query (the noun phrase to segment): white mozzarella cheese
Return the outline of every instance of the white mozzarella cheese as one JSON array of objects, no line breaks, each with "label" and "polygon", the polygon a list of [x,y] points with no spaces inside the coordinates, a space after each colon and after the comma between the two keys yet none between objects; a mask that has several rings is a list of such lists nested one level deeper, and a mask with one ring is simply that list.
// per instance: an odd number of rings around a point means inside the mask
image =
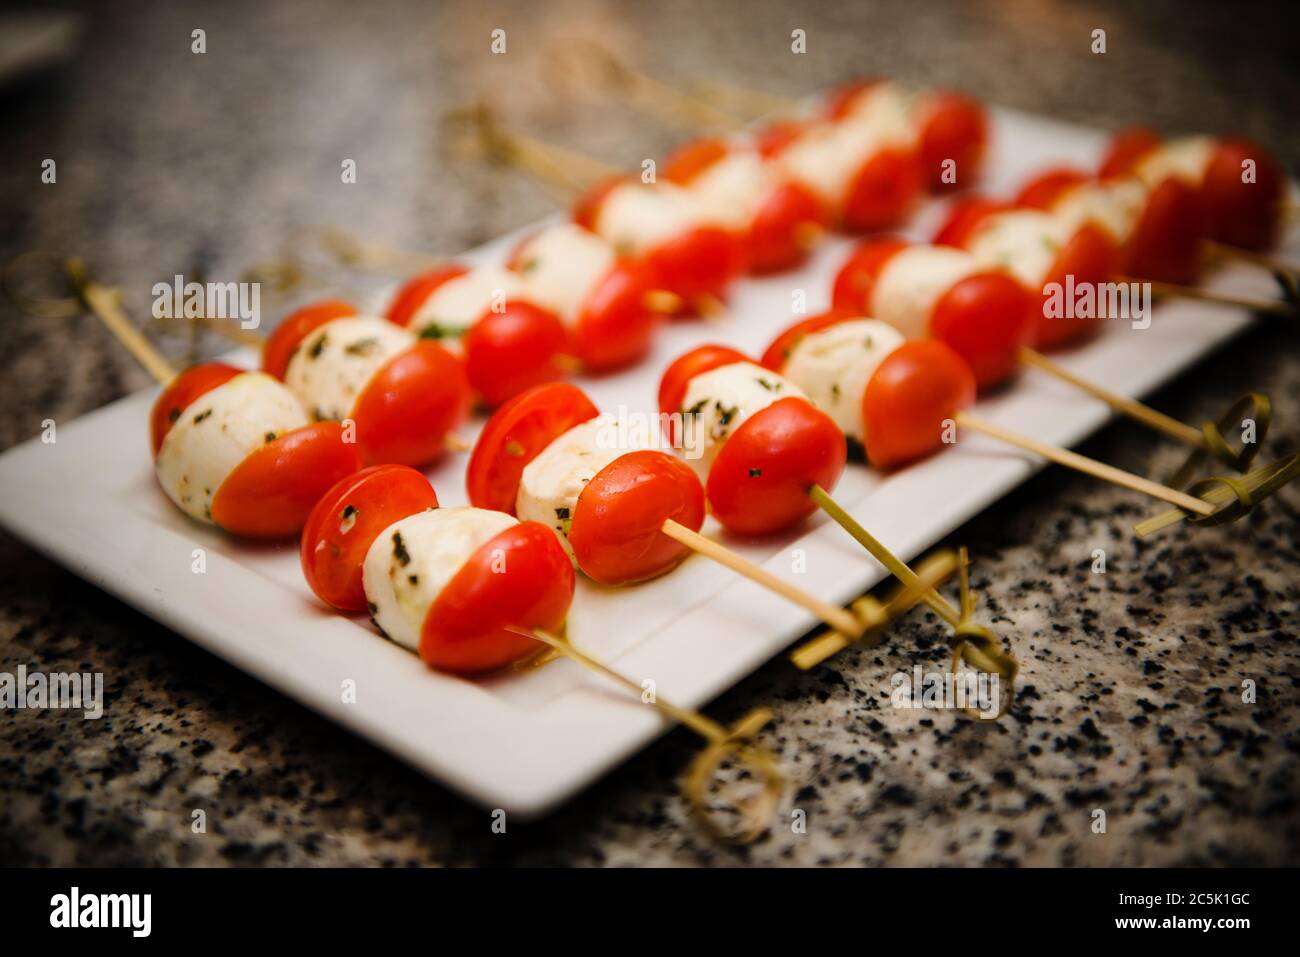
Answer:
[{"label": "white mozzarella cheese", "polygon": [[1200,187],[1211,158],[1215,142],[1210,136],[1190,136],[1170,140],[1162,144],[1140,159],[1134,170],[1135,174],[1149,187],[1153,188],[1171,176],[1182,180],[1195,187]]},{"label": "white mozzarella cheese", "polygon": [[1117,244],[1122,245],[1128,241],[1136,227],[1148,194],[1142,182],[1135,177],[1121,177],[1113,179],[1084,182],[1063,192],[1052,206],[1052,211],[1074,231],[1086,224],[1092,224],[1106,231]]},{"label": "white mozzarella cheese", "polygon": [[[688,383],[683,402],[682,413],[697,415],[694,434],[702,453],[699,457],[687,460],[705,476],[726,439],[748,418],[777,401],[790,397],[806,398],[801,390],[787,378],[750,362],[739,362],[710,370],[693,377]],[[682,430],[687,437],[693,436],[688,427]]]},{"label": "white mozzarella cheese", "polygon": [[497,535],[518,522],[506,513],[465,506],[430,509],[404,518],[385,529],[370,546],[363,563],[363,583],[372,619],[388,638],[404,647],[418,652],[424,622],[430,608],[446,586],[475,552]]},{"label": "white mozzarella cheese", "polygon": [[867,312],[895,327],[909,340],[928,337],[930,317],[937,302],[953,285],[983,268],[974,256],[964,250],[949,247],[917,245],[904,248],[889,258],[880,272],[871,293]]},{"label": "white mozzarella cheese", "polygon": [[1074,232],[1068,224],[1052,214],[1033,209],[1023,209],[997,213],[984,218],[973,231],[966,245],[967,250],[984,265],[1008,271],[1028,288],[1040,290],[1055,260]]},{"label": "white mozzarella cheese", "polygon": [[574,427],[557,437],[523,469],[517,496],[516,513],[521,520],[538,522],[554,529],[567,550],[567,532],[580,494],[594,476],[612,462],[628,452],[653,448],[648,437],[633,435],[633,430],[619,428],[616,416],[606,413]]},{"label": "white mozzarella cheese", "polygon": [[439,339],[455,341],[471,326],[491,310],[501,311],[508,299],[518,298],[524,293],[525,284],[517,273],[498,266],[479,266],[438,286],[414,314],[409,328],[418,335],[437,331]]},{"label": "white mozzarella cheese", "polygon": [[308,418],[296,397],[273,377],[251,371],[236,376],[199,397],[181,412],[165,437],[155,462],[159,482],[170,499],[182,510],[200,521],[212,522],[211,501],[228,475],[252,452],[278,436],[308,424]]},{"label": "white mozzarella cheese", "polygon": [[915,146],[919,137],[920,106],[923,101],[921,94],[891,82],[881,82],[873,85],[854,97],[842,120],[845,123],[864,126],[878,142],[910,148]]},{"label": "white mozzarella cheese", "polygon": [[806,335],[794,346],[783,368],[783,375],[801,389],[812,403],[830,416],[845,433],[861,443],[865,438],[862,401],[867,384],[882,361],[906,341],[896,329],[883,321],[863,318],[845,321]]},{"label": "white mozzarella cheese", "polygon": [[703,222],[701,213],[688,192],[672,184],[662,183],[652,186],[637,182],[616,185],[602,201],[595,219],[595,231],[618,251],[628,255],[640,255],[693,229]]},{"label": "white mozzarella cheese", "polygon": [[343,420],[351,415],[357,399],[374,376],[392,357],[411,347],[416,340],[408,330],[386,320],[374,317],[356,316],[334,320],[319,327],[306,336],[291,359],[284,380],[309,413],[317,420]]},{"label": "white mozzarella cheese", "polygon": [[809,188],[831,208],[838,209],[846,202],[852,182],[868,161],[886,145],[869,125],[858,123],[816,123],[802,133],[778,155],[778,164],[795,181]]},{"label": "white mozzarella cheese", "polygon": [[519,251],[517,270],[525,285],[529,299],[553,312],[569,325],[575,322],[592,292],[613,267],[617,258],[612,246],[595,234],[573,222],[546,227],[530,239]]},{"label": "white mozzarella cheese", "polygon": [[687,186],[707,219],[730,230],[739,231],[747,229],[759,213],[763,203],[777,185],[779,178],[774,168],[756,150],[740,148],[732,150],[699,173]]}]

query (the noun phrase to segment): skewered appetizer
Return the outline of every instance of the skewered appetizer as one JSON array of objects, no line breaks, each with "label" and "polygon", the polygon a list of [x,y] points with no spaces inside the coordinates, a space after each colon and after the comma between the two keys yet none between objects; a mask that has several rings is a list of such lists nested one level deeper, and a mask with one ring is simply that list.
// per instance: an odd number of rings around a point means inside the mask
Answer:
[{"label": "skewered appetizer", "polygon": [[1011,203],[973,196],[955,203],[946,221],[935,236],[935,244],[968,250],[981,265],[1005,270],[1019,280],[1033,299],[1041,301],[1041,308],[1036,309],[1031,342],[1039,348],[1053,348],[1089,335],[1105,320],[1100,316],[1052,315],[1047,306],[1052,295],[1050,287],[1098,288],[1115,274],[1119,251],[1110,234],[1090,222],[1079,224],[1041,210],[1017,207]]},{"label": "skewered appetizer", "polygon": [[708,313],[725,297],[728,287],[744,270],[744,252],[738,239],[727,229],[710,221],[689,192],[672,183],[645,184],[635,177],[619,176],[596,187],[581,198],[573,210],[573,221],[608,242],[619,255],[642,258],[652,271],[656,285],[679,296],[689,310]]},{"label": "skewered appetizer", "polygon": [[442,455],[449,434],[467,417],[471,391],[461,362],[435,341],[418,339],[405,329],[385,319],[361,315],[348,302],[326,301],[306,306],[286,318],[269,337],[263,351],[263,370],[284,382],[316,421],[347,421],[355,424],[355,438],[364,463],[426,465]]},{"label": "skewered appetizer", "polygon": [[335,482],[361,468],[356,446],[345,442],[341,426],[335,422],[311,423],[295,395],[272,377],[216,362],[195,365],[173,378],[153,405],[150,424],[151,444],[158,482],[171,501],[187,515],[236,535],[257,538],[275,538],[296,534],[321,495]]},{"label": "skewered appetizer", "polygon": [[542,647],[521,631],[562,629],[574,593],[575,575],[568,557],[550,529],[532,522],[521,522],[506,513],[471,507],[439,508],[435,492],[424,476],[406,466],[382,465],[366,469],[334,485],[314,508],[303,532],[300,557],[307,582],[321,600],[342,611],[368,611],[377,627],[394,642],[417,653],[431,667],[456,674],[495,670]]},{"label": "skewered appetizer", "polygon": [[930,337],[942,341],[968,363],[981,390],[998,385],[1012,375],[1019,362],[1019,349],[1032,341],[1039,304],[1014,277],[1001,270],[991,269],[968,252],[950,247],[915,244],[901,238],[885,237],[862,242],[838,272],[833,289],[833,308],[885,320],[911,341]]},{"label": "skewered appetizer", "polygon": [[864,451],[867,462],[886,471],[923,457],[940,448],[944,420],[974,403],[976,390],[975,378],[964,361],[946,345],[933,339],[907,341],[892,325],[848,311],[832,310],[797,322],[778,336],[763,354],[761,364],[788,379],[818,408],[829,415],[850,441]]},{"label": "skewered appetizer", "polygon": [[752,146],[720,138],[709,138],[694,141],[670,156],[662,168],[665,179],[688,189],[707,216],[737,234],[744,249],[748,271],[760,274],[783,270],[803,263],[828,224],[828,215],[818,195],[805,185],[793,180]]},{"label": "skewered appetizer", "polygon": [[656,277],[651,267],[642,260],[617,254],[614,247],[589,230],[570,222],[543,228],[522,241],[511,254],[507,266],[525,282],[528,296],[560,318],[568,331],[568,349],[585,368],[599,373],[639,361],[648,352],[660,316],[656,301],[663,293],[655,288]]},{"label": "skewered appetizer", "polygon": [[386,313],[388,320],[411,331],[422,340],[433,340],[463,355],[466,375],[472,389],[483,404],[492,408],[530,387],[562,377],[561,356],[569,350],[569,334],[557,314],[537,303],[518,273],[498,267],[449,265],[413,277],[397,292]]},{"label": "skewered appetizer", "polygon": [[1276,244],[1280,231],[1284,182],[1279,162],[1264,146],[1242,137],[1190,136],[1166,139],[1149,129],[1135,127],[1114,137],[1100,170],[1102,176],[1134,175],[1151,189],[1170,179],[1182,181],[1195,192],[1200,215],[1201,235],[1245,250],[1262,251]]},{"label": "skewered appetizer", "polygon": [[[865,125],[870,128],[892,130],[899,141],[911,143],[917,151],[925,180],[931,190],[950,188],[957,182],[967,186],[979,177],[988,138],[988,120],[982,105],[961,93],[945,90],[910,90],[896,83],[882,80],[864,80],[842,86],[831,94],[826,105],[826,113],[834,122]],[[954,162],[957,179],[944,180],[945,163]]]}]

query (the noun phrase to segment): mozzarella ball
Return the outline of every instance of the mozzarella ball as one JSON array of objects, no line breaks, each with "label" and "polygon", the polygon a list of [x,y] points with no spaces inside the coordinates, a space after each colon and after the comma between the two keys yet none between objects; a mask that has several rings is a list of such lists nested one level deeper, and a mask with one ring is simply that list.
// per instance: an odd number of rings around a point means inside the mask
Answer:
[{"label": "mozzarella ball", "polygon": [[915,146],[919,138],[920,109],[923,102],[922,94],[891,82],[881,82],[872,85],[854,98],[841,121],[843,123],[863,126],[881,143],[911,148]]},{"label": "mozzarella ball", "polygon": [[613,248],[596,234],[573,223],[565,223],[545,228],[528,240],[518,252],[516,269],[526,288],[527,296],[539,305],[549,309],[568,325],[575,323],[591,293],[614,266],[617,258]]},{"label": "mozzarella ball", "polygon": [[683,416],[695,416],[694,423],[683,421],[684,444],[690,447],[694,441],[696,457],[688,447],[687,460],[705,477],[718,452],[727,439],[746,419],[777,401],[789,397],[806,397],[790,379],[750,362],[738,362],[713,369],[693,377],[688,383],[683,402]]},{"label": "mozzarella ball", "polygon": [[1174,177],[1182,180],[1195,188],[1201,185],[1215,149],[1215,140],[1208,136],[1189,136],[1169,140],[1157,147],[1139,160],[1134,170],[1135,175],[1150,188],[1156,187],[1167,178]]},{"label": "mozzarella ball", "polygon": [[973,231],[966,245],[967,250],[986,266],[1008,271],[1029,289],[1041,290],[1053,263],[1073,234],[1069,224],[1057,216],[1033,208],[996,213],[984,218]]},{"label": "mozzarella ball", "polygon": [[1084,182],[1065,191],[1052,206],[1052,212],[1068,225],[1072,232],[1087,224],[1092,224],[1104,230],[1119,245],[1125,244],[1132,235],[1147,199],[1147,189],[1136,177],[1120,177],[1114,179]]},{"label": "mozzarella ball", "polygon": [[839,209],[847,202],[850,185],[869,159],[887,145],[870,126],[865,124],[817,123],[805,130],[778,155],[777,163],[792,179],[813,191],[829,208]]},{"label": "mozzarella ball", "polygon": [[502,309],[508,299],[522,297],[526,285],[517,273],[498,266],[483,266],[474,268],[441,284],[434,291],[415,312],[408,328],[416,334],[456,343],[466,331],[488,312]]},{"label": "mozzarella ball", "polygon": [[861,443],[865,442],[865,426],[863,418],[862,403],[867,384],[882,361],[906,341],[898,331],[883,321],[863,318],[840,322],[804,336],[791,351],[783,370],[783,375],[801,389],[812,403],[830,416],[845,434]]},{"label": "mozzarella ball", "polygon": [[404,518],[385,529],[370,546],[363,563],[363,583],[372,619],[387,637],[406,648],[418,652],[424,622],[429,610],[446,586],[475,552],[498,534],[517,523],[516,519],[502,512],[465,506],[430,509]]},{"label": "mozzarella ball", "polygon": [[703,219],[689,193],[673,184],[661,183],[651,186],[637,182],[620,183],[607,193],[598,209],[594,226],[596,232],[622,254],[639,256],[701,225]]},{"label": "mozzarella ball", "polygon": [[691,180],[686,188],[694,198],[705,218],[729,230],[738,231],[746,230],[758,215],[764,201],[778,185],[780,178],[775,168],[755,150],[742,148],[732,150],[711,164]]},{"label": "mozzarella ball", "polygon": [[199,397],[180,413],[165,437],[155,461],[158,479],[167,496],[183,511],[201,521],[212,523],[211,501],[228,475],[252,452],[281,435],[308,424],[308,418],[296,397],[276,379],[263,373],[249,372],[238,375]]},{"label": "mozzarella ball", "polygon": [[970,252],[950,247],[917,245],[906,247],[890,257],[882,268],[872,289],[867,312],[897,328],[909,340],[926,338],[929,332],[930,317],[938,301],[955,283],[984,269]]},{"label": "mozzarella ball", "polygon": [[325,323],[307,335],[289,362],[284,380],[315,420],[343,420],[351,415],[357,399],[378,371],[393,357],[411,347],[416,339],[405,329],[381,318],[353,316]]}]

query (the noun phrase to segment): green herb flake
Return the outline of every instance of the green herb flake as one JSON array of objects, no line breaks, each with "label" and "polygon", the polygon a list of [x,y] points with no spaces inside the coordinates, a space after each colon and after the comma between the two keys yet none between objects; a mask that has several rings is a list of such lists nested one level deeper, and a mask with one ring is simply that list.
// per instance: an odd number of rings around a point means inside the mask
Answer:
[{"label": "green herb flake", "polygon": [[394,544],[393,551],[394,559],[403,567],[410,565],[411,557],[404,544],[400,532],[394,532],[392,536],[392,540]]},{"label": "green herb flake", "polygon": [[194,417],[193,422],[196,425],[200,423],[212,415],[212,409],[208,409],[198,414]]},{"label": "green herb flake", "polygon": [[317,359],[321,354],[327,340],[327,334],[323,333],[315,341],[310,348],[308,354],[310,359]]},{"label": "green herb flake", "polygon": [[762,469],[758,467],[751,467],[748,471],[749,477],[758,477],[762,475]]}]

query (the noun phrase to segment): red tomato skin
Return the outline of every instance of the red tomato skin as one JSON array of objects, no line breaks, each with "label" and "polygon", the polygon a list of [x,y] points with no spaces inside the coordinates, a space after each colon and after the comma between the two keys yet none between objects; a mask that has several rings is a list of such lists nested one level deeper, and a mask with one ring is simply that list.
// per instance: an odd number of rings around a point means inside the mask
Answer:
[{"label": "red tomato skin", "polygon": [[767,348],[760,359],[760,364],[778,373],[782,372],[791,354],[801,340],[807,336],[839,323],[859,316],[853,310],[832,309],[795,323],[779,334]]},{"label": "red tomato skin", "polygon": [[661,169],[661,175],[667,180],[681,186],[688,186],[694,179],[727,155],[732,149],[722,138],[710,137],[695,140],[682,147],[668,157]]},{"label": "red tomato skin", "polygon": [[1197,192],[1180,179],[1169,177],[1149,192],[1145,204],[1123,253],[1123,269],[1127,274],[1146,280],[1193,285],[1199,278],[1201,257],[1199,249],[1204,230]]},{"label": "red tomato skin", "polygon": [[844,435],[830,418],[802,398],[790,397],[780,400],[752,415],[732,433],[719,451],[709,471],[706,486],[707,499],[714,515],[731,532],[746,535],[764,535],[787,529],[808,517],[817,507],[807,492],[815,484],[832,491],[845,467],[847,452]]},{"label": "red tomato skin", "polygon": [[1105,323],[1105,318],[1095,316],[1091,318],[1073,317],[1047,318],[1046,303],[1049,297],[1046,287],[1054,283],[1065,289],[1068,276],[1072,276],[1075,287],[1090,285],[1097,290],[1113,276],[1117,267],[1119,252],[1109,235],[1099,227],[1085,223],[1071,238],[1061,250],[1043,280],[1043,287],[1036,292],[1041,299],[1040,308],[1035,312],[1034,343],[1038,349],[1050,350],[1075,342],[1096,332]]},{"label": "red tomato skin", "polygon": [[[933,191],[949,191],[962,188],[976,181],[980,177],[988,140],[988,121],[986,111],[976,100],[955,91],[934,90],[927,97],[926,116],[921,125],[919,151],[922,170],[928,188]],[[944,182],[945,163],[949,160],[955,161],[955,182]]]},{"label": "red tomato skin", "polygon": [[948,217],[937,232],[933,241],[935,245],[945,245],[960,248],[966,248],[972,234],[990,216],[1014,209],[1011,203],[980,196],[970,196],[956,202],[949,207]]},{"label": "red tomato skin", "polygon": [[[363,469],[338,481],[316,503],[305,523],[300,544],[300,561],[305,578],[312,590],[325,604],[342,611],[360,612],[368,609],[363,583],[363,565],[366,554],[377,537],[393,523],[418,512],[439,507],[436,493],[426,477],[410,467],[401,465],[379,465]],[[345,523],[343,512],[350,507],[355,511]]]},{"label": "red tomato skin", "polygon": [[628,177],[621,174],[598,184],[580,197],[573,207],[572,218],[575,223],[592,232],[596,232],[595,227],[600,208],[609,193],[615,188],[629,181]]},{"label": "red tomato skin", "polygon": [[744,238],[745,255],[749,271],[756,274],[768,274],[794,267],[806,260],[812,250],[805,233],[811,228],[825,228],[829,223],[829,215],[819,198],[807,188],[795,182],[787,180],[776,185],[763,201]]},{"label": "red tomato skin", "polygon": [[431,341],[419,341],[384,364],[357,398],[352,415],[356,425],[356,436],[365,464],[398,464],[422,466],[437,460],[445,451],[445,437],[465,420],[470,406],[470,389],[462,363],[441,346]]},{"label": "red tomato skin", "polygon": [[479,673],[498,669],[540,648],[537,641],[508,629],[539,629],[554,633],[562,629],[575,590],[575,576],[570,559],[552,530],[535,522],[525,522],[507,529],[479,547],[446,585],[425,615],[419,649],[420,656],[430,667],[450,673]]},{"label": "red tomato skin", "polygon": [[605,372],[635,363],[649,352],[661,318],[645,306],[645,297],[654,287],[655,274],[645,262],[621,256],[584,300],[570,335],[574,354],[586,369],[595,372]]},{"label": "red tomato skin", "polygon": [[865,449],[869,463],[883,470],[892,469],[928,455],[942,447],[943,421],[973,404],[976,394],[975,377],[965,362],[951,349],[937,340],[920,340],[905,343],[885,358],[870,379],[863,395],[862,406],[866,432]]},{"label": "red tomato skin", "polygon": [[670,364],[661,378],[657,397],[660,412],[667,414],[683,412],[682,405],[690,380],[701,374],[723,366],[741,362],[750,362],[750,358],[732,347],[718,344],[705,344],[685,353]]},{"label": "red tomato skin", "polygon": [[[1281,227],[1281,213],[1284,194],[1283,176],[1280,165],[1272,153],[1259,144],[1241,137],[1226,137],[1217,141],[1200,190],[1206,235],[1225,244],[1253,251],[1265,251],[1277,242]],[[1243,165],[1247,160],[1255,163],[1255,182],[1243,182]]]},{"label": "red tomato skin", "polygon": [[155,457],[174,422],[184,410],[197,399],[245,371],[236,367],[220,362],[209,362],[192,366],[182,372],[165,387],[152,406],[150,417],[150,440],[152,453]]},{"label": "red tomato skin", "polygon": [[323,300],[303,307],[288,315],[276,328],[263,346],[262,370],[283,381],[291,360],[304,339],[316,328],[334,320],[357,315],[357,309],[349,303],[339,300]]},{"label": "red tomato skin", "polygon": [[322,495],[339,480],[356,472],[362,466],[355,444],[345,442],[340,424],[336,422],[319,422],[290,431],[263,445],[245,457],[225,479],[213,497],[211,512],[214,522],[223,529],[241,537],[271,539],[290,537],[298,533]]},{"label": "red tomato skin", "polygon": [[913,151],[889,148],[879,151],[865,163],[850,185],[841,215],[842,225],[849,232],[866,232],[895,227],[904,222],[914,207],[923,189],[924,177],[917,154]]},{"label": "red tomato skin", "polygon": [[857,99],[862,95],[881,82],[880,78],[874,77],[867,77],[847,82],[834,89],[826,99],[824,116],[830,120],[838,122],[846,118],[856,105]]},{"label": "red tomato skin", "polygon": [[1027,181],[1014,199],[1014,205],[1044,210],[1050,212],[1066,191],[1087,182],[1090,176],[1076,168],[1062,167],[1049,169]]},{"label": "red tomato skin", "polygon": [[899,237],[888,236],[866,240],[859,245],[840,269],[835,278],[832,294],[833,308],[855,311],[860,315],[871,316],[870,303],[876,280],[888,261],[894,254],[911,245],[911,241]]},{"label": "red tomato skin", "polygon": [[1131,127],[1116,134],[1112,139],[1107,152],[1099,169],[1099,175],[1104,178],[1123,175],[1131,173],[1141,158],[1160,145],[1162,139],[1158,133],[1146,127]]},{"label": "red tomato skin", "polygon": [[729,285],[745,270],[744,253],[739,240],[731,232],[716,226],[695,226],[673,239],[648,249],[644,257],[662,287],[680,296],[690,312],[702,298],[724,299]]},{"label": "red tomato skin", "polygon": [[469,502],[474,506],[515,514],[518,487],[523,470],[551,441],[570,429],[597,416],[599,411],[582,390],[569,383],[560,382],[541,385],[518,395],[501,406],[487,422],[470,456],[466,479]]},{"label": "red tomato skin", "polygon": [[954,284],[936,303],[930,319],[930,334],[948,345],[970,365],[980,389],[992,388],[1009,379],[1019,367],[1019,349],[1031,343],[1036,325],[1035,314],[1040,307],[1038,298],[1030,294],[1011,275],[990,271],[971,275]]},{"label": "red tomato skin", "polygon": [[697,532],[706,516],[703,485],[688,464],[662,452],[646,450],[625,454],[601,470],[582,490],[574,510],[568,538],[579,566],[589,578],[604,585],[618,585],[651,579],[676,567],[691,551],[662,532],[663,524],[670,519]]},{"label": "red tomato skin", "polygon": [[396,293],[386,312],[386,318],[398,325],[405,327],[410,325],[411,321],[430,295],[447,282],[469,272],[468,267],[456,263],[434,269],[418,275],[409,280]]},{"label": "red tomato skin", "polygon": [[756,147],[765,158],[775,158],[789,146],[813,124],[807,120],[781,120],[765,126],[756,134],[754,142]]},{"label": "red tomato skin", "polygon": [[569,336],[562,322],[551,312],[523,300],[508,300],[500,312],[489,310],[465,334],[462,342],[469,385],[488,408],[495,408],[514,396],[532,387],[561,378],[563,373],[557,358],[568,350]]}]

